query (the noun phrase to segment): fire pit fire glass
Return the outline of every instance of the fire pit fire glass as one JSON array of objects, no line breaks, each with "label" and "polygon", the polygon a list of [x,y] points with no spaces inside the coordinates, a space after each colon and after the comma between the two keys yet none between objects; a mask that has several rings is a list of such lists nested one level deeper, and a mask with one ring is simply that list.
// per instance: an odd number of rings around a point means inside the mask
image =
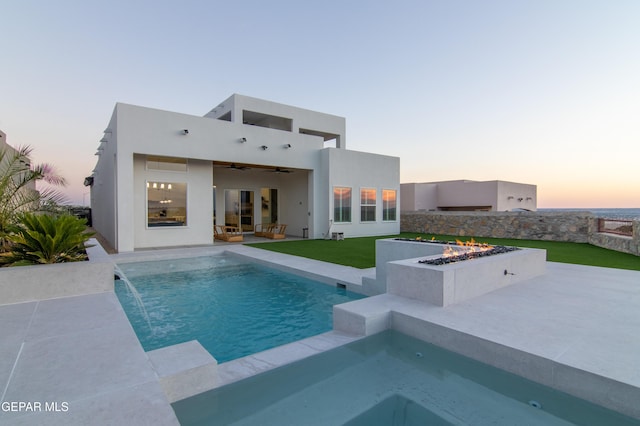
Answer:
[{"label": "fire pit fire glass", "polygon": [[456,242],[437,240],[433,239],[429,240],[425,240],[420,238],[414,239],[409,239],[397,238],[396,241],[410,241],[436,244],[445,246],[442,255],[438,257],[421,260],[417,262],[430,265],[444,265],[457,262],[478,258],[507,253],[521,249],[517,247],[505,246],[494,246],[484,243],[477,243],[473,238],[469,241],[465,242],[458,240]]}]

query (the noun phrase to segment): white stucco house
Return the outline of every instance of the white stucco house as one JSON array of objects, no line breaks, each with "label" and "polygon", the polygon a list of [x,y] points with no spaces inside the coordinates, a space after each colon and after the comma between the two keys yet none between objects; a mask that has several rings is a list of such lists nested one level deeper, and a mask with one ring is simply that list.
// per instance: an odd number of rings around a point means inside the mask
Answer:
[{"label": "white stucco house", "polygon": [[287,225],[287,235],[314,238],[326,238],[340,231],[347,237],[399,234],[399,158],[346,150],[345,118],[245,96],[234,94],[202,117],[119,103],[115,108],[96,153],[98,160],[92,175],[85,179],[85,184],[91,187],[93,225],[120,253],[142,248],[206,244],[213,244],[213,224],[240,227],[245,234],[253,232],[257,224],[275,222]]},{"label": "white stucco house", "polygon": [[507,211],[520,210],[537,211],[537,189],[536,185],[518,183],[498,180],[487,181],[455,180],[451,181],[416,183],[402,183],[401,188],[401,211],[416,211],[421,210],[444,211]]}]

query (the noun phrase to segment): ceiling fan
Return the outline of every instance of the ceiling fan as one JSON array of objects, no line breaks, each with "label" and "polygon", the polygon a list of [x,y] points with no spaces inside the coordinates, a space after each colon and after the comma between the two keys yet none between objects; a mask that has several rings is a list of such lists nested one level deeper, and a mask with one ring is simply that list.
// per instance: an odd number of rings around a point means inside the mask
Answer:
[{"label": "ceiling fan", "polygon": [[268,170],[268,172],[275,173],[282,173],[284,174],[293,173],[293,171],[276,167],[276,168]]},{"label": "ceiling fan", "polygon": [[244,171],[249,169],[249,167],[245,166],[239,166],[234,163],[232,163],[227,167],[230,169],[236,171]]}]

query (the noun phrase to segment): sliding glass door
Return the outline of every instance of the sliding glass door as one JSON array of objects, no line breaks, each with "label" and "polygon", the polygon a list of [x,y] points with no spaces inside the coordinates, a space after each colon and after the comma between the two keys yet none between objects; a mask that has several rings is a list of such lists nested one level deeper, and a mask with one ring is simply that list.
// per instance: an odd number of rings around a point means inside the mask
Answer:
[{"label": "sliding glass door", "polygon": [[239,190],[233,189],[225,190],[225,225],[229,226],[240,227],[243,232],[248,232],[253,231],[254,223],[254,195],[253,191]]},{"label": "sliding glass door", "polygon": [[277,223],[278,221],[278,204],[277,189],[267,188],[261,188],[261,216],[262,224]]}]

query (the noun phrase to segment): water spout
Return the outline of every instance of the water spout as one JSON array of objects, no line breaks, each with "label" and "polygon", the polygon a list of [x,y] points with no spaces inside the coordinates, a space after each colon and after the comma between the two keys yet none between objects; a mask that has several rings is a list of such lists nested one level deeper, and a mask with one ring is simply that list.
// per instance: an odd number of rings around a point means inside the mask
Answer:
[{"label": "water spout", "polygon": [[114,263],[114,279],[122,281],[130,294],[133,296],[135,303],[142,314],[150,330],[152,330],[150,319],[143,302],[141,296],[137,290],[134,286],[129,280],[121,269]]}]

